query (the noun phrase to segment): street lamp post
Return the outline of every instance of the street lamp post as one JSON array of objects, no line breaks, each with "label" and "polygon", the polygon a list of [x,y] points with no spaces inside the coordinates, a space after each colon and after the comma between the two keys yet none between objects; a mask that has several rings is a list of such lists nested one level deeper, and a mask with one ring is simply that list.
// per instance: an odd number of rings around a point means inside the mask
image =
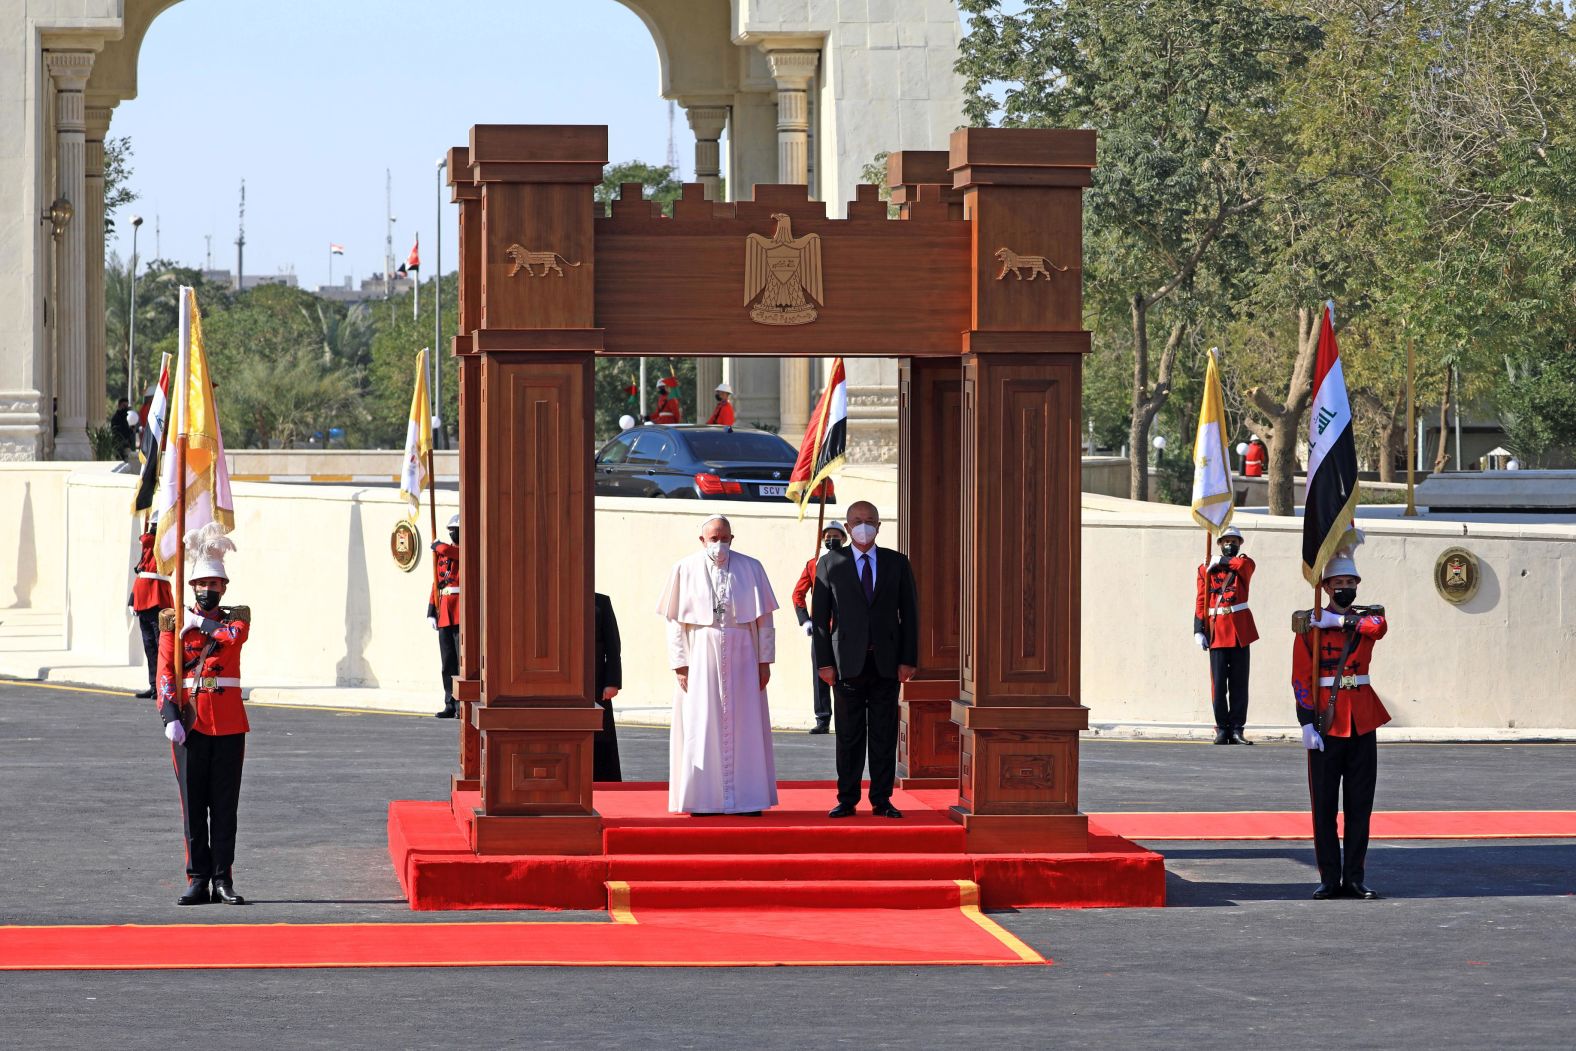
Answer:
[{"label": "street lamp post", "polygon": [[443,195],[443,178],[446,167],[446,158],[439,158],[436,168],[436,231],[434,301],[433,386],[433,424],[439,447],[447,449],[446,434],[443,425],[441,413],[442,402],[441,393],[442,296],[441,291],[442,267],[441,263]]},{"label": "street lamp post", "polygon": [[130,283],[129,296],[127,370],[127,404],[136,404],[135,357],[134,352],[138,256],[137,247],[138,233],[143,221],[141,216],[135,214],[132,218],[133,240],[129,278]]}]

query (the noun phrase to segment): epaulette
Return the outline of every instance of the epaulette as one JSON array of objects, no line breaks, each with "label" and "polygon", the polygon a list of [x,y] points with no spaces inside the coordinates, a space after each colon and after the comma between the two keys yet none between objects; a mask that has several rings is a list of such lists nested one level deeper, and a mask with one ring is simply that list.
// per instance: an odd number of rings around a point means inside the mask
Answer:
[{"label": "epaulette", "polygon": [[[1312,610],[1295,610],[1292,615],[1292,631],[1298,635],[1307,634],[1312,628]],[[1360,616],[1385,616],[1385,608],[1381,605],[1354,605],[1348,610],[1349,614]]]},{"label": "epaulette", "polygon": [[173,632],[176,628],[176,610],[172,608],[165,608],[160,611],[159,618],[159,632]]},{"label": "epaulette", "polygon": [[224,619],[249,624],[251,617],[250,607],[242,605],[227,608]]}]

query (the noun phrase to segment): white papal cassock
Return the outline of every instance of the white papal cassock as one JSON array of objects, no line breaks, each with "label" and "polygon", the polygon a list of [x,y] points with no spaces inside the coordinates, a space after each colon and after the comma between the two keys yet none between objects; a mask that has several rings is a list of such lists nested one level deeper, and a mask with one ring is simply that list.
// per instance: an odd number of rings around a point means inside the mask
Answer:
[{"label": "white papal cassock", "polygon": [[670,669],[688,667],[688,689],[675,688],[670,743],[670,812],[747,812],[765,809],[778,803],[767,694],[760,686],[759,665],[775,661],[773,612],[778,606],[762,565],[756,560],[732,551],[719,567],[702,550],[674,564],[657,610],[667,620]]}]

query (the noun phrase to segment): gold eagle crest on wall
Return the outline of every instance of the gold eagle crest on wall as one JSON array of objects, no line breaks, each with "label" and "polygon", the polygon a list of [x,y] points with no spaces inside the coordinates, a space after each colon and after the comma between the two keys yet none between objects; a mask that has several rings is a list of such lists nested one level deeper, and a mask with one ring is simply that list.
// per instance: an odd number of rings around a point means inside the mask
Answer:
[{"label": "gold eagle crest on wall", "polygon": [[790,215],[775,212],[771,217],[778,223],[771,238],[757,232],[747,235],[745,266],[745,303],[754,322],[770,325],[798,325],[813,322],[817,317],[816,304],[825,305],[820,235],[815,233],[793,238]]}]

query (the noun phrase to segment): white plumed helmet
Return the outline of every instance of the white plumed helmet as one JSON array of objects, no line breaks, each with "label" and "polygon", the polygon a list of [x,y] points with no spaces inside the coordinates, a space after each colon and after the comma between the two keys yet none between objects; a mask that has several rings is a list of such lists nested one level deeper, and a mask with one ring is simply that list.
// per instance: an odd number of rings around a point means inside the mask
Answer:
[{"label": "white plumed helmet", "polygon": [[224,567],[224,559],[227,553],[235,551],[237,546],[225,534],[223,526],[216,522],[210,522],[196,530],[189,532],[185,538],[188,560],[191,564],[189,579],[193,581],[206,578],[230,579]]}]

